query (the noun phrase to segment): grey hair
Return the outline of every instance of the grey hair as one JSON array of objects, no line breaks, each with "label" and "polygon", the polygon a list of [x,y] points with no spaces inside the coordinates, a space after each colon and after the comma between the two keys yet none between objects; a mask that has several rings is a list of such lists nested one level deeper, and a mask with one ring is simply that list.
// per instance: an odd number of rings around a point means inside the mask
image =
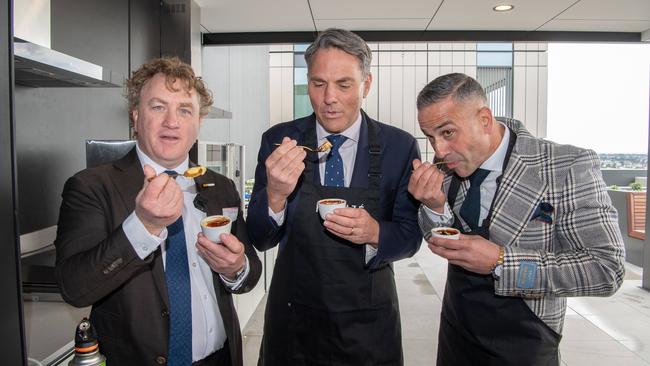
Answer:
[{"label": "grey hair", "polygon": [[306,49],[304,56],[306,62],[309,70],[312,60],[317,51],[321,49],[331,48],[333,47],[341,50],[357,58],[364,78],[370,73],[370,66],[372,58],[372,54],[370,49],[364,40],[353,32],[346,30],[333,28],[329,28],[319,34],[314,42]]},{"label": "grey hair", "polygon": [[471,99],[478,99],[487,104],[487,99],[486,94],[482,86],[473,78],[461,73],[451,73],[439,77],[428,83],[419,93],[417,99],[417,109],[419,110],[441,101],[451,95],[455,103],[462,103]]}]

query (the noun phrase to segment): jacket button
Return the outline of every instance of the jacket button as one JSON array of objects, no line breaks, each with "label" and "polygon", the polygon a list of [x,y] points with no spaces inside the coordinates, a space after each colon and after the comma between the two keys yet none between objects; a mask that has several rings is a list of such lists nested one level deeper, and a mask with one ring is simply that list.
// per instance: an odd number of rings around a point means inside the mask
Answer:
[{"label": "jacket button", "polygon": [[163,309],[161,312],[161,316],[164,318],[169,316],[169,313],[167,309]]},{"label": "jacket button", "polygon": [[156,361],[159,365],[163,365],[166,364],[167,360],[166,358],[162,356],[158,356],[157,358],[156,356]]}]

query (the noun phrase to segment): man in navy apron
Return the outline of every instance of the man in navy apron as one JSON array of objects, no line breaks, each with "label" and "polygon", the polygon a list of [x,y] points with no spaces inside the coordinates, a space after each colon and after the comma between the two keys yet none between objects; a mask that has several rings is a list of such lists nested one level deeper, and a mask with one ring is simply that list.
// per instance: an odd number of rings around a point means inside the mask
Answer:
[{"label": "man in navy apron", "polygon": [[[259,365],[403,365],[399,311],[392,266],[393,261],[412,256],[419,248],[422,238],[417,222],[418,203],[407,191],[413,160],[419,158],[418,146],[414,138],[406,132],[371,119],[360,108],[369,90],[372,79],[370,72],[371,51],[363,40],[349,31],[330,29],[321,33],[305,54],[308,70],[308,91],[314,112],[311,116],[274,126],[263,134],[248,216],[249,233],[256,249],[265,250],[280,245],[267,302],[263,340]],[[318,201],[327,198],[345,199],[348,207],[338,209],[323,220],[316,211]],[[327,152],[306,152],[301,146],[315,148],[327,141],[333,145]]]},{"label": "man in navy apron", "polygon": [[[434,164],[415,161],[409,191],[423,203],[419,215],[420,224],[432,252],[448,260],[449,264],[441,317],[437,365],[560,365],[559,345],[568,296],[610,296],[619,288],[624,276],[624,248],[615,213],[600,172],[597,155],[593,151],[566,145],[560,145],[534,137],[517,120],[493,118],[485,93],[477,81],[463,74],[443,75],[432,81],[420,93],[417,101],[419,125],[446,168],[437,169]],[[441,226],[452,226],[463,232],[458,240],[430,237],[430,229]]]}]

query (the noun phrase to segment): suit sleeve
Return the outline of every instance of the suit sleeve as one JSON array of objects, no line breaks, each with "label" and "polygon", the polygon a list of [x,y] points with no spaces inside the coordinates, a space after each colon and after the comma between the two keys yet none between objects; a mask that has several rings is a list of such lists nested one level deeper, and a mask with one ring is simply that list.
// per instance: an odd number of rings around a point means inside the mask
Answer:
[{"label": "suit sleeve", "polygon": [[[249,273],[238,288],[234,290],[226,286],[224,286],[228,292],[238,294],[245,293],[251,291],[257,283],[261,275],[262,267],[261,262],[256,252],[249,239],[247,229],[247,225],[243,217],[242,210],[239,211],[236,223],[236,229],[235,236],[244,244],[245,254],[248,259],[249,267]],[[240,199],[233,181],[229,180],[234,195],[239,202]]]},{"label": "suit sleeve", "polygon": [[550,244],[545,240],[540,240],[548,248],[562,248],[552,251],[541,249],[536,250],[514,247],[505,248],[504,272],[500,280],[495,282],[495,294],[506,296],[541,297],[549,295],[561,297],[576,296],[610,296],[620,287],[624,277],[624,245],[617,221],[617,212],[612,205],[599,169],[599,160],[593,151],[586,150],[573,161],[565,180],[560,201],[555,211],[553,232],[545,239],[558,242]]},{"label": "suit sleeve", "polygon": [[98,301],[119,287],[151,262],[153,254],[143,260],[139,258],[121,227],[121,221],[111,228],[110,222],[113,218],[109,210],[111,206],[102,189],[89,184],[77,176],[73,176],[65,184],[63,193],[55,244],[57,256],[55,270],[56,279],[65,301],[77,307],[89,306]]},{"label": "suit sleeve", "polygon": [[269,205],[266,191],[267,179],[265,163],[272,150],[272,146],[267,133],[263,133],[255,174],[255,182],[248,208],[248,213],[247,217],[248,225],[248,233],[252,242],[256,249],[263,251],[270,249],[277,245],[284,234],[287,223],[288,203],[286,207],[284,225],[278,226],[274,220],[268,214]]},{"label": "suit sleeve", "polygon": [[371,260],[369,264],[371,268],[376,268],[382,263],[388,263],[413,256],[418,251],[422,241],[422,234],[418,225],[418,218],[417,218],[419,203],[408,191],[408,184],[412,170],[411,162],[415,159],[420,158],[419,149],[416,140],[411,137],[411,144],[403,164],[392,208],[392,215],[389,219],[379,220],[380,230],[378,250],[377,255]]}]

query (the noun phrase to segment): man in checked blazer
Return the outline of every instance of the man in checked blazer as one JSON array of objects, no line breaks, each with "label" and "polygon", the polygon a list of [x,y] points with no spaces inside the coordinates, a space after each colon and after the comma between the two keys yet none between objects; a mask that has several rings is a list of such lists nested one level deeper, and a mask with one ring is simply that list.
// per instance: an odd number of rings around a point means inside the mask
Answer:
[{"label": "man in checked blazer", "polygon": [[[616,213],[607,194],[599,168],[599,160],[593,151],[568,145],[560,145],[534,137],[516,119],[495,119],[487,105],[485,92],[478,82],[467,75],[455,73],[439,77],[424,87],[417,99],[419,124],[443,166],[413,160],[414,172],[409,183],[409,192],[422,203],[419,214],[419,222],[432,252],[448,260],[449,266],[442,310],[437,361],[437,365],[560,365],[559,349],[567,298],[571,296],[610,296],[620,287],[624,276],[624,250]],[[457,240],[432,235],[431,228],[451,226],[463,232]]]}]

